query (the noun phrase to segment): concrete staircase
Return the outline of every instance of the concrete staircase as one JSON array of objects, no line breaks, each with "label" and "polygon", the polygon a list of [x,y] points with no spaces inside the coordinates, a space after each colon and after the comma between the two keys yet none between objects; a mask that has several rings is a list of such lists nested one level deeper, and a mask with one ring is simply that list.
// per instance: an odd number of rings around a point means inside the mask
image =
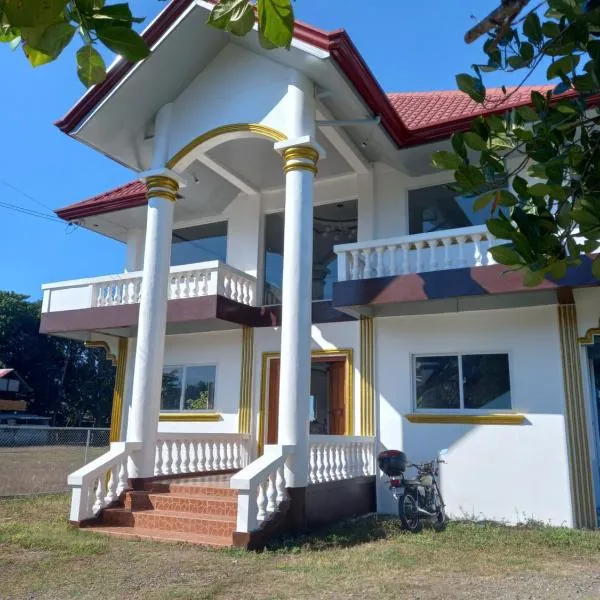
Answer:
[{"label": "concrete staircase", "polygon": [[232,535],[236,528],[237,506],[237,491],[229,488],[230,475],[209,475],[196,477],[165,480],[148,483],[145,490],[124,492],[123,505],[105,509],[101,516],[100,522],[86,528],[97,532],[133,538],[192,543],[216,547],[233,546]]}]

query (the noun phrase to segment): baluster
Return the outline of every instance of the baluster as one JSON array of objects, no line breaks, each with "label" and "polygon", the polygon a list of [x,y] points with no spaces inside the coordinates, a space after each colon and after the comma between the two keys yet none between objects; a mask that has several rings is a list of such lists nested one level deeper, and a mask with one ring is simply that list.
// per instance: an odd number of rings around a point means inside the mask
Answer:
[{"label": "baluster", "polygon": [[116,470],[118,467],[118,465],[113,465],[109,470],[109,476],[107,488],[107,493],[105,497],[105,504],[108,505],[115,501],[118,497],[116,493],[117,483],[118,478]]},{"label": "baluster", "polygon": [[227,442],[226,445],[226,469],[229,470],[233,469],[234,465],[233,458],[233,453],[232,446],[231,442]]},{"label": "baluster", "polygon": [[113,305],[117,305],[121,303],[121,286],[122,285],[117,282],[114,286],[114,290]]},{"label": "baluster", "polygon": [[324,474],[323,451],[323,446],[319,444],[315,446],[316,456],[316,470],[317,482],[322,483],[324,480]]},{"label": "baluster", "polygon": [[213,447],[213,470],[220,470],[221,458],[219,454],[219,444],[216,442],[214,442]]},{"label": "baluster", "polygon": [[213,446],[212,442],[208,441],[205,445],[205,470],[207,471],[211,471],[213,470],[212,453]]},{"label": "baluster", "polygon": [[206,272],[203,276],[202,281],[202,295],[205,296],[208,294],[209,284],[209,282],[211,278],[211,274],[210,272]]},{"label": "baluster", "polygon": [[444,269],[450,269],[452,265],[452,262],[450,254],[450,249],[452,242],[452,238],[443,238],[442,243],[444,247]]},{"label": "baluster", "polygon": [[423,263],[422,250],[425,246],[425,242],[420,241],[415,243],[416,253],[416,272],[418,273],[423,272],[424,268],[423,267]]},{"label": "baluster", "polygon": [[339,480],[344,479],[342,462],[343,450],[343,445],[339,443],[336,447],[336,478]]},{"label": "baluster", "polygon": [[237,277],[236,278],[236,288],[237,292],[236,297],[236,301],[240,303],[243,303],[243,293],[242,284],[242,280],[239,276]]},{"label": "baluster", "polygon": [[362,250],[364,261],[363,274],[363,278],[372,278],[371,258],[372,248],[367,248]]},{"label": "baluster", "polygon": [[118,498],[128,487],[127,459],[128,458],[123,458],[125,459],[120,463],[118,474],[118,482],[116,491]]},{"label": "baluster", "polygon": [[255,306],[255,287],[253,282],[250,282],[249,284],[248,305],[253,306]]},{"label": "baluster", "polygon": [[357,442],[355,447],[356,457],[356,469],[355,476],[362,476],[363,474],[362,457],[362,444],[358,443]]},{"label": "baluster", "polygon": [[433,240],[428,240],[427,244],[430,250],[429,271],[437,271],[436,249],[438,245],[438,239]]},{"label": "baluster", "polygon": [[286,500],[288,496],[286,488],[285,475],[284,470],[284,466],[282,465],[277,468],[276,477],[276,488],[277,492],[276,501],[278,506],[284,501]]},{"label": "baluster", "polygon": [[97,478],[97,486],[95,489],[95,501],[93,505],[93,513],[96,514],[104,507],[104,502],[105,492],[104,488],[105,486],[104,482],[105,478],[105,474],[103,474]]},{"label": "baluster", "polygon": [[196,449],[196,445],[194,441],[189,441],[188,466],[188,472],[193,473],[197,472],[197,462]]},{"label": "baluster", "polygon": [[324,481],[332,481],[331,474],[330,450],[329,444],[324,444],[323,449],[323,471]]},{"label": "baluster", "polygon": [[275,512],[277,508],[276,498],[277,496],[277,492],[275,480],[276,478],[276,471],[274,471],[268,475],[267,494],[267,512],[270,514]]},{"label": "baluster", "polygon": [[134,303],[135,287],[135,281],[133,280],[128,282],[127,281],[124,302],[124,303],[129,304],[130,304]]},{"label": "baluster", "polygon": [[463,267],[467,265],[464,252],[465,248],[466,236],[457,236],[456,239],[458,246],[458,267]]},{"label": "baluster", "polygon": [[156,476],[161,474],[162,456],[162,445],[159,439],[157,443],[155,450],[155,456],[154,475]]},{"label": "baluster", "polygon": [[481,260],[482,266],[487,266],[489,263],[489,250],[491,246],[491,238],[490,234],[486,232],[483,236],[481,246]]},{"label": "baluster", "polygon": [[385,275],[384,260],[384,253],[385,247],[376,247],[376,276],[381,277]]},{"label": "baluster", "polygon": [[362,467],[363,473],[365,476],[369,475],[369,455],[368,448],[366,444],[362,444]]},{"label": "baluster", "polygon": [[198,472],[203,472],[207,470],[205,462],[205,446],[203,441],[199,441],[197,445],[197,468]]},{"label": "baluster", "polygon": [[171,474],[170,470],[171,460],[171,446],[168,440],[163,441],[162,454],[162,471],[163,475],[167,475]]},{"label": "baluster", "polygon": [[336,471],[337,467],[336,462],[336,446],[332,444],[329,447],[330,472],[330,478],[333,482],[337,479],[337,475]]},{"label": "baluster", "polygon": [[473,266],[482,266],[482,254],[480,244],[482,238],[482,234],[472,234],[471,237],[474,246],[473,259]]},{"label": "baluster", "polygon": [[219,460],[218,469],[221,470],[226,470],[227,466],[227,461],[225,444],[222,441],[219,445]]},{"label": "baluster", "polygon": [[409,253],[411,245],[408,243],[401,244],[402,254],[402,267],[401,271],[402,275],[406,275],[410,273]]},{"label": "baluster", "polygon": [[180,444],[180,465],[179,469],[180,473],[188,473],[188,445],[187,441],[183,440]]},{"label": "baluster", "polygon": [[496,238],[490,234],[488,232],[487,236],[488,240],[488,246],[486,254],[486,263],[487,265],[491,265],[496,264],[496,263],[492,255],[489,251],[494,245],[495,240]]},{"label": "baluster", "polygon": [[234,442],[232,445],[232,468],[234,469],[238,469],[242,468],[242,466],[240,462],[240,446],[238,442]]},{"label": "baluster", "polygon": [[316,447],[315,445],[311,445],[309,451],[309,480],[311,484],[317,483],[318,479],[317,472]]},{"label": "baluster", "polygon": [[388,258],[388,268],[387,275],[394,276],[398,274],[397,259],[397,246],[390,245],[386,247]]},{"label": "baluster", "polygon": [[103,301],[102,286],[98,285],[96,289],[96,306],[101,306],[103,305]]},{"label": "baluster", "polygon": [[266,515],[267,497],[265,491],[265,482],[261,482],[258,486],[257,503],[258,512],[257,513],[257,520],[262,521],[265,519]]},{"label": "baluster", "polygon": [[359,250],[351,250],[350,252],[352,264],[351,269],[351,279],[356,280],[360,279],[360,271],[359,254]]},{"label": "baluster", "polygon": [[179,474],[180,470],[179,467],[180,459],[180,455],[179,440],[175,440],[172,442],[171,453],[171,474]]},{"label": "baluster", "polygon": [[341,452],[341,478],[346,480],[349,476],[348,471],[348,445],[345,444],[340,448]]}]

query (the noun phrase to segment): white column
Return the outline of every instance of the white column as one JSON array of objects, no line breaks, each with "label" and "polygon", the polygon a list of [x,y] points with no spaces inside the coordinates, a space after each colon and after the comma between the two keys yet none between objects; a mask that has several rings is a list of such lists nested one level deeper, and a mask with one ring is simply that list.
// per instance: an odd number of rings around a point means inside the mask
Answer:
[{"label": "white column", "polygon": [[144,233],[142,229],[137,228],[127,231],[127,242],[126,259],[125,272],[131,272],[141,270],[143,267],[144,239]]},{"label": "white column", "polygon": [[309,457],[309,410],[311,343],[313,224],[314,183],[317,162],[322,151],[314,140],[315,119],[314,86],[300,75],[292,74],[287,96],[288,124],[290,135],[288,141],[276,144],[275,148],[283,154],[286,180],[281,335],[281,355],[278,430],[278,444],[294,446],[294,452],[287,464],[285,478],[287,486],[294,488],[306,487],[308,483]]}]

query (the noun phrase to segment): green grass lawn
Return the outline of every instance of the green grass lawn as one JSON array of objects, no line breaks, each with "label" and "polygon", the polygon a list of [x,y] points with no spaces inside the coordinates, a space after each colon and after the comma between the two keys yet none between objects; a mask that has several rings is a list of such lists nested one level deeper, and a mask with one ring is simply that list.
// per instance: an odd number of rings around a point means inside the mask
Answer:
[{"label": "green grass lawn", "polygon": [[284,542],[263,553],[249,553],[237,550],[212,550],[194,546],[122,540],[71,528],[67,521],[69,499],[65,494],[24,499],[0,500],[0,598],[5,599],[160,599],[201,599],[374,598],[438,599],[463,598],[585,599],[600,598],[600,533],[538,527],[510,527],[454,523],[442,534],[426,531],[417,536],[401,532],[396,519],[371,517],[350,522],[315,536]]}]

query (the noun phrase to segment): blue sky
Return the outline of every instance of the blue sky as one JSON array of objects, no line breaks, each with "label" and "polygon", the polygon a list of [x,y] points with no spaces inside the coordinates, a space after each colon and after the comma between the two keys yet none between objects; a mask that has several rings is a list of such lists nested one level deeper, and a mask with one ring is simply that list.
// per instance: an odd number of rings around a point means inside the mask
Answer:
[{"label": "blue sky", "polygon": [[[74,42],[56,63],[35,69],[31,68],[19,50],[12,53],[6,44],[0,45],[0,69],[4,83],[0,101],[3,140],[0,164],[0,202],[50,214],[50,210],[85,198],[132,179],[132,174],[109,159],[66,136],[53,126],[53,121],[62,116],[84,91],[76,76],[74,54],[78,46]],[[326,29],[345,28],[386,91],[415,91],[437,89],[454,89],[454,75],[469,68],[470,63],[480,62],[483,56],[479,45],[470,47],[463,43],[463,34],[474,22],[471,16],[482,17],[499,4],[498,0],[480,0],[376,3],[353,0],[296,0],[294,6],[298,18]],[[0,206],[0,289],[17,291],[38,299],[42,283],[121,272],[124,264],[124,250],[121,244],[82,229],[71,229],[65,224],[21,214]],[[165,6],[159,0],[132,0],[130,4],[135,14],[151,18]],[[499,85],[504,81],[489,79],[487,85]]]}]

